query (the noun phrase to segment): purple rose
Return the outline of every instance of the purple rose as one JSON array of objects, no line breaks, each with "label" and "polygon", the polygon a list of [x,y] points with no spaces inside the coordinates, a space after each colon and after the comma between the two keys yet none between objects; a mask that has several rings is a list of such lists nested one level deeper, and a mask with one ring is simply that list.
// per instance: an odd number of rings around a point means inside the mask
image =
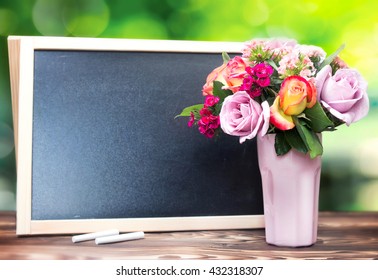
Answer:
[{"label": "purple rose", "polygon": [[220,117],[220,125],[222,130],[227,134],[234,136],[240,136],[240,143],[243,143],[245,140],[254,138],[259,132],[261,136],[265,135],[269,127],[269,123],[270,111],[268,103],[265,100],[261,105],[250,97],[248,93],[244,91],[239,91],[234,94],[229,96],[224,100],[219,117]]},{"label": "purple rose", "polygon": [[367,83],[357,70],[346,68],[337,70],[335,74],[332,76],[332,68],[328,65],[319,71],[316,77],[316,86],[318,94],[318,98],[322,105],[333,115],[337,118],[343,121],[348,125],[359,120],[365,116],[366,116],[369,110],[369,101],[367,93]]}]

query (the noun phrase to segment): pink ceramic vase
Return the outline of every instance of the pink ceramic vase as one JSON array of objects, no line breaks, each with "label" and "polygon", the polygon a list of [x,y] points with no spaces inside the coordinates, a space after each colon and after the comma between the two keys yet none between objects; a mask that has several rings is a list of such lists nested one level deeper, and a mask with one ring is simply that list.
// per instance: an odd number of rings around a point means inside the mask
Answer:
[{"label": "pink ceramic vase", "polygon": [[272,245],[294,247],[309,246],[315,243],[317,238],[319,189],[321,166],[321,157],[317,157],[313,160],[307,155],[303,154],[292,149],[286,154],[282,156],[277,156],[274,148],[275,134],[268,134],[257,139],[259,165],[262,179],[265,223],[266,242]]}]

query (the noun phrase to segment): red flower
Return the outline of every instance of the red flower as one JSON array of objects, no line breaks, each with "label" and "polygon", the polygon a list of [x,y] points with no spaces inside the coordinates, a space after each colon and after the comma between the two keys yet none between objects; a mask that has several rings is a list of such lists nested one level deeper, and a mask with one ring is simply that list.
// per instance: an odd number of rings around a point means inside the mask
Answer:
[{"label": "red flower", "polygon": [[251,67],[251,73],[249,73],[253,76],[255,76],[258,78],[269,78],[273,73],[273,69],[270,65],[263,63],[258,63],[260,64],[256,64],[252,69]]},{"label": "red flower", "polygon": [[210,115],[208,116],[203,116],[198,122],[199,129],[200,133],[204,135],[208,138],[212,138],[214,136],[215,132],[215,131],[220,125],[219,116]]},{"label": "red flower", "polygon": [[208,108],[205,107],[201,109],[199,113],[200,113],[201,117],[205,116],[209,116],[213,114],[212,113]]},{"label": "red flower", "polygon": [[257,82],[253,77],[249,76],[243,80],[243,83],[241,87],[240,88],[241,91],[245,91],[253,98],[260,96],[262,91],[261,88]]},{"label": "red flower", "polygon": [[204,106],[205,108],[214,106],[215,105],[219,102],[220,98],[218,96],[208,95],[207,95],[205,99]]},{"label": "red flower", "polygon": [[262,91],[262,88],[266,87],[270,85],[270,77],[273,73],[273,68],[269,65],[264,63],[260,63],[252,67],[246,67],[246,72],[250,75],[246,77],[245,77],[243,81],[243,83],[240,88],[241,91],[245,91],[253,98],[260,96]]},{"label": "red flower", "polygon": [[194,113],[192,111],[190,114],[190,118],[188,122],[188,127],[192,127],[195,121]]}]

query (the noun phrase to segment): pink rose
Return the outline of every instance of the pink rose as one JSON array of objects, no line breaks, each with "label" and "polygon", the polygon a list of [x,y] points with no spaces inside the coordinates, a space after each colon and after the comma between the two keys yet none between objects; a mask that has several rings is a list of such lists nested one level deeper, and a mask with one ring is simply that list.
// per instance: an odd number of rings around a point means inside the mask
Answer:
[{"label": "pink rose", "polygon": [[359,120],[365,116],[366,116],[369,110],[369,101],[367,93],[367,83],[357,70],[346,68],[337,70],[335,74],[332,76],[332,68],[328,65],[319,71],[316,77],[316,85],[320,102],[329,112],[337,118],[343,121],[348,125]]},{"label": "pink rose", "polygon": [[239,91],[234,94],[229,96],[224,100],[220,114],[220,125],[222,130],[227,134],[234,136],[240,136],[240,143],[243,143],[245,140],[254,138],[259,132],[261,136],[265,135],[269,127],[269,117],[270,115],[268,102],[264,101],[261,105],[250,97],[248,93],[244,91]]}]

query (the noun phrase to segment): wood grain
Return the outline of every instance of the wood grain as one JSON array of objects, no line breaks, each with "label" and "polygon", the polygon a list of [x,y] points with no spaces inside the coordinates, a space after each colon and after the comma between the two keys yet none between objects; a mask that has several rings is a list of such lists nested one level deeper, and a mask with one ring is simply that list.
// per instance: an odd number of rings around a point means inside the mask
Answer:
[{"label": "wood grain", "polygon": [[182,232],[146,233],[145,239],[105,245],[97,245],[92,241],[72,244],[71,236],[45,236],[17,237],[15,230],[15,212],[0,212],[0,259],[37,259],[41,260],[56,259],[161,259],[256,259],[378,259],[378,212],[368,213],[320,213],[318,239],[317,243],[311,247],[299,248],[285,248],[272,246],[265,243],[264,230],[259,229],[251,230],[194,231]]}]

